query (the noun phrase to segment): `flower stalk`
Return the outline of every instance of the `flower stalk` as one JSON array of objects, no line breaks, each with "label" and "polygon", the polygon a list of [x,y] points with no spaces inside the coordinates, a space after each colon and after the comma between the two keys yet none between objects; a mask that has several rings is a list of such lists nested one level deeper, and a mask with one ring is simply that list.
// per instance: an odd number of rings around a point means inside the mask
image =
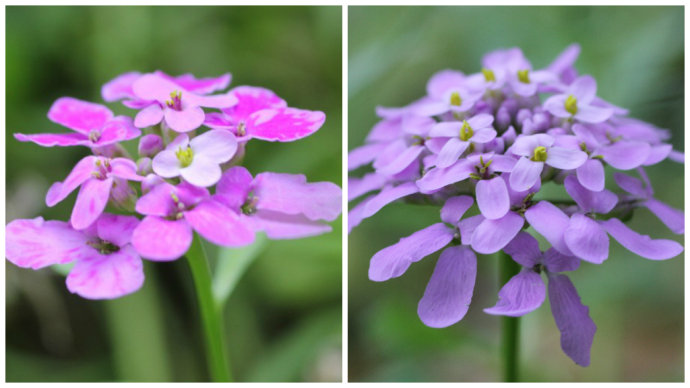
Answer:
[{"label": "flower stalk", "polygon": [[[515,317],[503,316],[501,319],[502,336],[501,341],[503,380],[505,382],[518,382],[518,370],[519,330],[520,317]],[[500,270],[500,284],[505,284],[515,275],[520,271],[520,265],[513,260],[509,255],[502,251],[498,253]]]}]

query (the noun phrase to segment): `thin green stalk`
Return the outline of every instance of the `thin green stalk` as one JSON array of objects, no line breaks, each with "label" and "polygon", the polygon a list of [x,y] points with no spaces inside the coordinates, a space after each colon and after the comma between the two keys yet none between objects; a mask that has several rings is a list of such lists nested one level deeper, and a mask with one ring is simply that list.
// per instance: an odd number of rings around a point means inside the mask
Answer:
[{"label": "thin green stalk", "polygon": [[223,329],[222,308],[215,303],[213,295],[212,280],[209,264],[199,236],[195,234],[192,245],[186,255],[194,280],[204,332],[207,362],[212,379],[216,382],[227,382],[232,381]]},{"label": "thin green stalk", "polygon": [[[503,382],[518,382],[518,372],[519,330],[519,317],[502,317],[502,340],[501,338],[503,369]],[[520,265],[513,260],[509,255],[501,251],[499,254],[500,264],[500,275],[501,285],[505,284],[516,274],[520,271]]]}]

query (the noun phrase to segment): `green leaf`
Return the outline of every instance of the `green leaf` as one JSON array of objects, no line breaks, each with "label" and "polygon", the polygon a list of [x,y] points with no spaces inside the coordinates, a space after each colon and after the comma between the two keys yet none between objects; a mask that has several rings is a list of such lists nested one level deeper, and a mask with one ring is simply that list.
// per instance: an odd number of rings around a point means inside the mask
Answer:
[{"label": "green leaf", "polygon": [[220,248],[218,255],[218,259],[213,280],[213,293],[216,304],[221,308],[226,304],[240,279],[254,259],[258,257],[265,247],[267,242],[267,238],[264,234],[260,233],[256,235],[254,243],[248,246],[240,248]]}]

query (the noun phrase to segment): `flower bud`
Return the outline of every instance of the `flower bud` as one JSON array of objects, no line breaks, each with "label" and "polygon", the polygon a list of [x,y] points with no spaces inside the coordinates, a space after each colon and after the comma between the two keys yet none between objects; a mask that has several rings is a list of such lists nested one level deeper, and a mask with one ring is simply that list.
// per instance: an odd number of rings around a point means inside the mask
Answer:
[{"label": "flower bud", "polygon": [[141,137],[138,148],[139,155],[142,157],[151,157],[155,155],[163,149],[163,143],[161,137],[155,134],[149,134]]}]

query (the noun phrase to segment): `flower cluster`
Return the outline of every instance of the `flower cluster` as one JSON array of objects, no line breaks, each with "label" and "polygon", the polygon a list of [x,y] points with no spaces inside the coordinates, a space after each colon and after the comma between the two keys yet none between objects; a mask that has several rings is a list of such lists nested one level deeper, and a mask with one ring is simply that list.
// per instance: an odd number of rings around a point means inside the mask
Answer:
[{"label": "flower cluster", "polygon": [[[64,181],[53,184],[46,195],[46,204],[53,207],[79,188],[69,222],[46,221],[42,218],[13,220],[6,226],[6,258],[19,267],[37,269],[56,264],[74,263],[66,281],[67,289],[83,297],[93,299],[116,298],[138,290],[144,282],[142,258],[155,261],[168,261],[180,258],[190,248],[194,232],[215,244],[227,247],[251,245],[258,231],[273,239],[292,239],[318,235],[332,230],[326,221],[333,221],[340,215],[342,189],[330,182],[308,183],[304,175],[264,172],[253,176],[241,165],[247,142],[252,139],[287,142],[303,138],[316,132],[325,121],[324,113],[293,108],[269,89],[241,85],[225,93],[213,94],[228,88],[231,74],[199,79],[190,74],[174,77],[158,71],[146,74],[130,71],[103,85],[102,96],[105,102],[119,101],[138,112],[135,117],[115,116],[106,106],[68,97],[59,98],[49,110],[48,119],[75,132],[62,134],[15,134],[16,139],[44,146],[86,146],[93,152],[79,161]],[[139,137],[138,159],[131,158],[121,143]]]},{"label": "flower cluster", "polygon": [[[682,163],[684,156],[667,143],[669,132],[627,116],[627,111],[596,96],[596,80],[588,75],[579,75],[573,66],[581,48],[572,44],[545,69],[535,70],[519,48],[494,51],[483,57],[481,72],[469,75],[452,69],[436,73],[427,83],[427,95],[402,108],[377,108],[380,119],[369,134],[364,145],[349,152],[350,171],[371,163],[374,171],[349,180],[349,197],[351,201],[370,193],[352,208],[349,215],[350,230],[388,204],[399,199],[441,205],[439,222],[423,229],[376,253],[370,261],[369,278],[380,282],[402,275],[412,263],[443,249],[418,307],[419,318],[429,327],[445,327],[460,321],[468,311],[475,283],[477,266],[475,253],[492,254],[502,250],[523,267],[499,292],[497,305],[483,310],[489,314],[521,316],[541,306],[547,292],[565,354],[584,367],[590,363],[590,349],[596,327],[568,277],[560,273],[577,269],[581,260],[600,265],[609,256],[609,235],[633,253],[653,261],[675,258],[684,249],[678,242],[642,236],[622,223],[637,208],[646,207],[677,235],[684,232],[683,212],[655,200],[644,168],[667,159]],[[614,173],[615,184],[624,192],[617,194],[606,188],[605,173],[606,164],[618,170],[637,171],[642,180],[623,173]],[[569,199],[551,200],[539,192],[543,185],[562,185]],[[524,231],[530,226],[551,245],[542,253],[536,238]],[[476,202],[478,210],[463,218]],[[546,274],[548,288],[540,274]]]}]

